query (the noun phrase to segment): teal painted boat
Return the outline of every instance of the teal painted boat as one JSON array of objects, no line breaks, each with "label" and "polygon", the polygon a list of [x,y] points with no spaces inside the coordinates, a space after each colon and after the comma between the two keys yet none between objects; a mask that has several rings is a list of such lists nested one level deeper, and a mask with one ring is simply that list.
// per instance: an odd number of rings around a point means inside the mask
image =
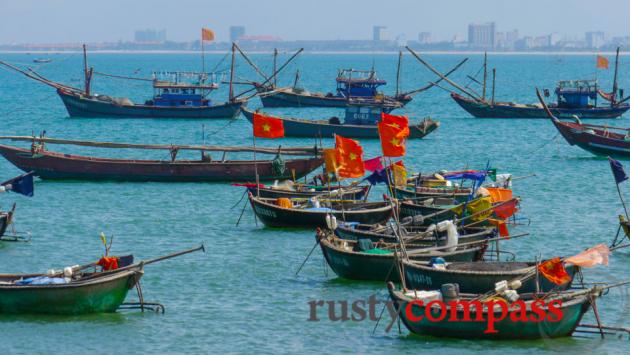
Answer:
[{"label": "teal painted boat", "polygon": [[[465,316],[466,309],[461,306],[454,310],[447,306],[445,317],[440,317],[440,305],[433,305],[430,309],[411,302],[417,299],[414,290],[401,291],[396,289],[393,283],[389,282],[388,287],[389,293],[394,305],[398,311],[402,321],[409,331],[415,334],[465,339],[487,339],[491,340],[506,339],[534,339],[563,337],[572,335],[576,329],[585,313],[589,310],[592,300],[601,295],[601,291],[595,288],[583,291],[569,292],[561,292],[545,298],[547,304],[553,300],[559,300],[563,302],[559,308],[562,312],[562,317],[556,321],[550,321],[548,316],[539,321],[513,321],[509,315],[500,320],[501,316],[501,310],[495,307],[492,311],[496,320],[493,324],[496,332],[486,332],[488,325],[488,321],[474,321],[479,315],[481,319],[488,320],[488,310],[486,306],[481,311],[474,307],[468,307],[468,315],[471,321],[462,321]],[[525,301],[526,309],[525,315],[530,319],[539,318],[532,310],[532,304],[536,299],[533,294],[522,294],[521,299]],[[479,295],[466,294],[460,294],[459,301],[471,301]],[[448,321],[452,311],[458,321]],[[426,316],[427,312],[437,321],[431,321]],[[548,307],[544,306],[540,308],[550,315]],[[417,320],[420,315],[422,319]]]},{"label": "teal painted boat", "polygon": [[124,301],[129,290],[135,286],[143,275],[143,263],[107,272],[83,273],[78,278],[62,284],[45,284],[41,285],[29,284],[21,284],[15,281],[48,276],[45,274],[36,274],[0,275],[0,313],[27,314],[78,314],[115,312]]},{"label": "teal painted boat", "polygon": [[[364,248],[365,243],[361,242],[341,239],[329,231],[318,230],[316,236],[326,261],[333,271],[340,277],[353,280],[394,281],[400,281],[399,273],[394,261],[402,256],[394,255],[394,244],[378,242],[371,244],[369,248]],[[441,251],[430,251],[422,252],[423,246],[408,244],[407,251],[413,261],[428,261],[438,256],[448,261],[466,261],[481,260],[485,251],[485,245],[481,245],[461,248],[451,252]]]}]

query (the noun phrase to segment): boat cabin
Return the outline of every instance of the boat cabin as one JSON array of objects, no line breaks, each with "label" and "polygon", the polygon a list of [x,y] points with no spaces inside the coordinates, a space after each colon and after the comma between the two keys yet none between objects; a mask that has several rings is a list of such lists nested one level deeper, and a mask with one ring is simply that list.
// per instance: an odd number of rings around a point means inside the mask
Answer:
[{"label": "boat cabin", "polygon": [[152,102],[147,102],[155,106],[168,107],[175,107],[188,106],[192,107],[211,106],[211,100],[206,97],[211,91],[216,89],[219,86],[213,82],[207,83],[208,78],[206,73],[185,72],[162,72],[158,73],[153,73],[153,82],[154,94]]},{"label": "boat cabin", "polygon": [[336,79],[337,87],[337,97],[374,97],[378,95],[378,87],[387,84],[386,80],[378,79],[375,70],[365,71],[350,69],[341,69]]},{"label": "boat cabin", "polygon": [[571,80],[567,81],[560,81],[555,90],[557,98],[557,106],[560,108],[566,108],[573,109],[595,107],[597,106],[598,85],[596,80]]},{"label": "boat cabin", "polygon": [[344,124],[355,125],[376,125],[380,121],[383,110],[381,107],[373,106],[350,106],[346,108]]}]

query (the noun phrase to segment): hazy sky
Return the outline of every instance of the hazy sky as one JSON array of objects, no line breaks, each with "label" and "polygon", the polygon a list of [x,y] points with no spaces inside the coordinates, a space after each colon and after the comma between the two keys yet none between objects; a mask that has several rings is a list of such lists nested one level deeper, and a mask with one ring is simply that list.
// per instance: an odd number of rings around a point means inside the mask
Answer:
[{"label": "hazy sky", "polygon": [[286,40],[303,39],[371,39],[372,25],[386,25],[391,38],[403,33],[409,39],[415,39],[420,31],[428,31],[439,39],[448,39],[457,34],[466,35],[468,22],[496,21],[499,32],[517,28],[522,35],[542,35],[554,32],[582,36],[585,31],[601,30],[613,35],[630,34],[627,24],[630,13],[630,0],[608,0],[600,3],[590,0],[398,0],[311,0],[307,1],[291,0],[106,0],[0,0],[0,43],[22,43],[81,42],[133,40],[134,30],[146,28],[166,29],[168,39],[177,41],[196,39],[202,26],[215,29],[218,41],[229,41],[229,25],[245,25],[249,34],[265,34],[277,36]]}]

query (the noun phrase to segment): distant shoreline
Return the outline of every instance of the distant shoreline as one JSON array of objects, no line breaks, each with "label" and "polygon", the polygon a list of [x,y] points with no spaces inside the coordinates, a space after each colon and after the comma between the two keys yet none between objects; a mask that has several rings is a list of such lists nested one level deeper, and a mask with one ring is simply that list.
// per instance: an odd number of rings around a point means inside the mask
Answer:
[{"label": "distant shoreline", "polygon": [[[539,56],[550,55],[590,56],[595,55],[615,55],[614,51],[548,51],[515,51],[513,52],[493,51],[486,52],[491,55],[535,55]],[[88,54],[186,54],[194,54],[199,55],[201,51],[175,50],[90,50]],[[396,51],[304,51],[304,54],[323,55],[350,55],[354,54],[361,55],[394,55],[399,53]],[[0,50],[0,54],[69,54],[82,53],[81,51],[75,50],[42,51],[38,50],[29,51],[23,50]],[[483,55],[485,51],[416,51],[421,54],[436,55]],[[247,51],[251,54],[272,54],[272,51]],[[206,51],[205,54],[224,54],[228,51]],[[626,52],[621,51],[620,54],[625,56],[630,55],[630,51]]]}]

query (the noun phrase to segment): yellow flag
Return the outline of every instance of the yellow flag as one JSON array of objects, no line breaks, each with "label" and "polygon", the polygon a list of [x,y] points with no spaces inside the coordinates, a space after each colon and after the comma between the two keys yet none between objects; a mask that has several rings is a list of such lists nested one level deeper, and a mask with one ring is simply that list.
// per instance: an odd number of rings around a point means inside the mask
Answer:
[{"label": "yellow flag", "polygon": [[324,155],[325,167],[327,173],[336,173],[338,169],[336,158],[336,149],[332,148],[328,149],[324,149],[323,154]]},{"label": "yellow flag", "polygon": [[394,178],[394,182],[395,186],[399,187],[402,186],[406,186],[407,180],[407,172],[404,166],[402,166],[397,164],[393,164],[392,166]]},{"label": "yellow flag", "polygon": [[[478,221],[483,220],[490,217],[493,213],[492,206],[492,197],[488,196],[489,197],[478,198],[466,204],[466,209],[470,216],[471,215],[483,211],[487,211],[483,213],[471,218],[474,221]],[[462,212],[462,205],[452,209],[455,213],[461,216]]]},{"label": "yellow flag", "polygon": [[214,41],[215,37],[215,36],[214,32],[210,29],[206,28],[202,28],[202,41]]}]

